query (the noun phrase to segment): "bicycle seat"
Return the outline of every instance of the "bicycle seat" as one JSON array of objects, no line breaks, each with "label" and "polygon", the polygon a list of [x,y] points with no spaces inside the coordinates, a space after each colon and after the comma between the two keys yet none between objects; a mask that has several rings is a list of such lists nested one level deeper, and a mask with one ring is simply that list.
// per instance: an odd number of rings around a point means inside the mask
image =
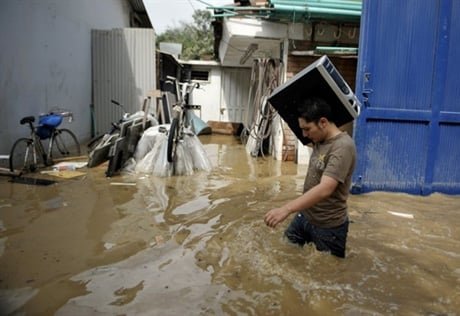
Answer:
[{"label": "bicycle seat", "polygon": [[30,123],[33,123],[35,121],[35,117],[33,116],[27,116],[29,117],[25,117],[20,120],[20,124],[22,125]]}]

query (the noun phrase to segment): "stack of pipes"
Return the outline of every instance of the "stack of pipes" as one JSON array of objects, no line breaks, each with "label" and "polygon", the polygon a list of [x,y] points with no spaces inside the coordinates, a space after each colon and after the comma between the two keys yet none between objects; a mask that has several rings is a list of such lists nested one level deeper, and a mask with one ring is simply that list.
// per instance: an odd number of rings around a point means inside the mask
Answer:
[{"label": "stack of pipes", "polygon": [[299,17],[306,14],[311,18],[322,18],[327,17],[336,19],[351,18],[359,18],[361,15],[362,5],[362,1],[358,0],[270,0],[270,4],[275,10],[277,12],[288,14],[293,14],[297,13]]}]

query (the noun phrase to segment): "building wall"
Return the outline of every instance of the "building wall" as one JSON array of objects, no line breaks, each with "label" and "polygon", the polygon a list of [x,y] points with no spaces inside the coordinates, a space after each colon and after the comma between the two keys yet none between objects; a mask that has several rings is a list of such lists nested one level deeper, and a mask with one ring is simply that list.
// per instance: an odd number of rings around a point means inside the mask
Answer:
[{"label": "building wall", "polygon": [[242,123],[246,113],[244,113],[252,108],[248,104],[248,99],[251,82],[251,72],[249,68],[224,67],[222,70],[222,74],[220,107],[219,111],[220,115],[219,121],[237,123]]},{"label": "building wall", "polygon": [[18,123],[22,117],[32,115],[36,116],[57,107],[68,109],[74,113],[74,123],[66,123],[76,134],[80,140],[89,139],[91,122],[90,110],[91,96],[91,29],[108,29],[129,26],[129,5],[123,0],[39,0],[2,0],[0,12],[0,39],[2,48],[0,52],[0,140],[0,154],[7,154],[16,138],[27,135],[27,129]]},{"label": "building wall", "polygon": [[234,123],[241,124],[245,113],[248,109],[247,105],[250,82],[250,69],[245,68],[227,67],[222,67],[219,63],[211,62],[208,64],[202,62],[198,64],[190,64],[191,70],[198,71],[207,71],[209,74],[207,81],[199,80],[200,88],[193,91],[191,103],[201,106],[201,115],[199,110],[194,111],[205,122],[213,122]]},{"label": "building wall", "polygon": [[205,71],[209,71],[209,77],[207,81],[200,81],[200,88],[193,91],[192,99],[192,103],[197,105],[201,105],[201,111],[196,110],[195,112],[204,122],[213,121],[219,121],[220,116],[221,96],[221,80],[222,68],[219,66],[193,66],[192,69],[196,70]]},{"label": "building wall", "polygon": [[[92,74],[93,88],[92,99],[94,114],[94,125],[95,135],[105,134],[111,127],[111,123],[119,121],[125,111],[131,114],[141,110],[147,96],[152,94],[156,90],[155,67],[155,34],[153,29],[145,28],[118,28],[109,30],[92,30]],[[115,106],[110,100],[117,100],[123,107]],[[153,106],[147,111],[154,112]]]}]

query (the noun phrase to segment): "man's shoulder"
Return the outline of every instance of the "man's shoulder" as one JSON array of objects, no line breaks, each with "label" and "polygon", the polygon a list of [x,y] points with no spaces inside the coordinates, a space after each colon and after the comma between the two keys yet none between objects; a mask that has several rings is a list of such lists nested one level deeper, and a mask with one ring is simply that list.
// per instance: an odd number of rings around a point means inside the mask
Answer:
[{"label": "man's shoulder", "polygon": [[346,146],[346,147],[350,146],[354,148],[355,147],[355,143],[352,137],[346,132],[342,132],[335,138],[333,143],[340,146]]}]

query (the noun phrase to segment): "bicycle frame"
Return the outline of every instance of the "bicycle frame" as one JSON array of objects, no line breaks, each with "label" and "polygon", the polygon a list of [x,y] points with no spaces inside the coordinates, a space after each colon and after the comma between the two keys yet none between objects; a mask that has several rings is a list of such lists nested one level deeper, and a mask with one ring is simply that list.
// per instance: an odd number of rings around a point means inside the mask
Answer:
[{"label": "bicycle frame", "polygon": [[199,88],[199,83],[193,83],[186,82],[177,84],[180,88],[180,99],[178,103],[173,108],[173,117],[177,117],[181,123],[181,129],[184,127],[188,127],[190,122],[187,121],[187,117],[186,113],[189,109],[189,98],[192,92],[195,88]]},{"label": "bicycle frame", "polygon": [[[33,122],[29,122],[29,126],[31,130],[30,137],[30,138],[32,145],[33,157],[33,161],[36,166],[38,165],[37,152],[42,157],[44,165],[49,165],[50,163],[49,159],[51,151],[51,147],[52,143],[50,139],[48,150],[46,151],[40,138],[37,134],[35,130],[35,125],[34,127]],[[30,147],[28,147],[26,151],[25,161],[27,161],[27,157]]]},{"label": "bicycle frame", "polygon": [[[21,125],[28,125],[30,130],[30,134],[28,138],[20,138],[15,141],[10,153],[10,169],[13,173],[15,170],[28,171],[35,171],[41,163],[40,158],[45,166],[50,166],[55,158],[70,156],[71,154],[80,155],[80,146],[76,137],[71,131],[65,128],[56,128],[60,125],[62,117],[69,117],[70,122],[73,114],[69,112],[65,112],[57,114],[52,112],[49,113],[60,116],[59,120],[55,122],[54,117],[47,117],[49,125],[41,121],[39,127],[34,126],[35,118],[32,116],[25,117],[20,120]],[[41,139],[50,139],[46,149]]]},{"label": "bicycle frame", "polygon": [[34,146],[40,151],[43,158],[44,164],[47,166],[52,164],[52,152],[53,146],[57,146],[58,149],[65,148],[65,144],[61,144],[59,138],[55,136],[58,135],[59,131],[58,127],[53,127],[50,131],[50,135],[48,139],[48,144],[46,152],[41,138],[37,134],[36,129],[32,124],[31,128],[34,132],[31,132],[31,137],[35,145]]},{"label": "bicycle frame", "polygon": [[[176,152],[177,144],[183,141],[186,127],[187,129],[190,125],[190,122],[188,120],[187,111],[191,108],[189,104],[189,97],[191,93],[195,87],[199,87],[199,83],[191,83],[187,82],[181,83],[177,83],[174,77],[174,81],[176,88],[176,93],[178,96],[179,100],[174,106],[172,110],[173,111],[172,116],[173,118],[169,132],[168,137],[167,160],[171,163],[175,163],[176,158]],[[181,88],[179,91],[179,87]]]}]

